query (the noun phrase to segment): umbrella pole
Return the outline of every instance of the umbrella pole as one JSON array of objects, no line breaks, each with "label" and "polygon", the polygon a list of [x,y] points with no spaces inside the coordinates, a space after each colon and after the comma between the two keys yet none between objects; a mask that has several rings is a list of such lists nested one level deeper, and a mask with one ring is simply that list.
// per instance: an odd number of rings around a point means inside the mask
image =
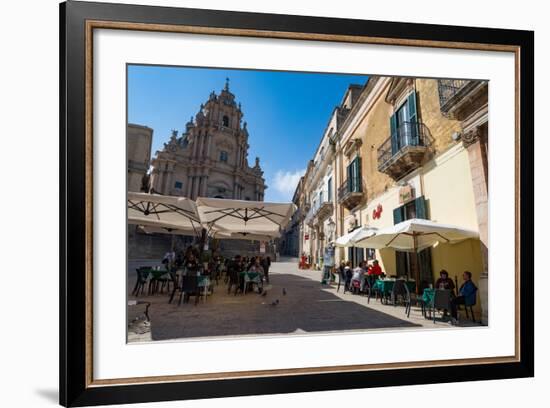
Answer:
[{"label": "umbrella pole", "polygon": [[415,253],[415,257],[416,261],[415,268],[416,294],[418,295],[420,294],[419,279],[419,270],[420,266],[419,257],[417,249],[418,245],[417,244],[417,237],[416,233],[413,233],[413,248]]}]

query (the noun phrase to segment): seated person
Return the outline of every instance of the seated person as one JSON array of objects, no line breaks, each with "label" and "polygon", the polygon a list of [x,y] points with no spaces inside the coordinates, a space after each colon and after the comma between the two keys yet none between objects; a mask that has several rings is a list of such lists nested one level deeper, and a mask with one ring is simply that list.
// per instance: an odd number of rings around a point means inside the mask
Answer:
[{"label": "seated person", "polygon": [[195,276],[198,274],[199,268],[199,264],[197,261],[193,252],[189,252],[187,256],[186,260],[184,264],[184,267],[188,276]]},{"label": "seated person", "polygon": [[448,272],[444,269],[440,271],[440,278],[436,281],[435,286],[436,289],[443,289],[450,290],[454,293],[455,286],[453,280],[449,278]]},{"label": "seated person", "polygon": [[368,275],[380,276],[383,275],[383,272],[379,264],[378,260],[374,260],[373,264],[368,270]]},{"label": "seated person", "polygon": [[472,274],[468,271],[463,272],[463,277],[464,283],[460,287],[457,297],[453,298],[451,302],[451,310],[452,322],[455,323],[457,322],[457,311],[458,305],[474,305],[476,302],[476,294],[478,289],[471,279]]},{"label": "seated person", "polygon": [[350,289],[351,281],[353,274],[353,272],[351,267],[351,263],[352,262],[348,261],[345,263],[344,270],[345,284],[345,288]]},{"label": "seated person", "polygon": [[236,285],[235,294],[237,289],[241,288],[241,282],[240,273],[243,269],[243,263],[240,255],[235,255],[234,260],[228,260],[227,266],[228,282],[228,293],[230,293],[232,287]]},{"label": "seated person", "polygon": [[248,269],[249,272],[255,272],[260,273],[261,276],[265,275],[264,274],[264,270],[261,264],[260,258],[258,257],[256,257],[253,262]]},{"label": "seated person", "polygon": [[358,289],[362,291],[364,286],[365,278],[364,273],[365,275],[364,263],[362,260],[359,264],[353,271],[351,279],[351,287],[355,293],[357,288]]}]

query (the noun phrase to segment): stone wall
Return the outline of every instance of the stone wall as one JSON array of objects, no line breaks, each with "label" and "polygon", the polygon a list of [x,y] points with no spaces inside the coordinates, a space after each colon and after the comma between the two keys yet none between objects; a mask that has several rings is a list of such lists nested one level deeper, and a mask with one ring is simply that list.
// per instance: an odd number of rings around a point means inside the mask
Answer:
[{"label": "stone wall", "polygon": [[446,118],[441,112],[439,101],[438,84],[437,80],[433,79],[416,79],[415,82],[417,93],[417,107],[420,119],[427,127],[431,136],[433,154],[436,155],[448,149],[450,145],[457,143],[452,139],[452,134],[456,132],[460,133],[462,129],[459,121]]}]

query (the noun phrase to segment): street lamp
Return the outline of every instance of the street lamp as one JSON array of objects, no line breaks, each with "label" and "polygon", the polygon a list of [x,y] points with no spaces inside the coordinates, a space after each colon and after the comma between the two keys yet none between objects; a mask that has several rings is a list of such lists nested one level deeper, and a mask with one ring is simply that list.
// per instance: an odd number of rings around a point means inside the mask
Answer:
[{"label": "street lamp", "polygon": [[333,239],[333,235],[335,231],[336,225],[332,218],[330,218],[327,225],[327,230],[329,238],[329,241]]}]

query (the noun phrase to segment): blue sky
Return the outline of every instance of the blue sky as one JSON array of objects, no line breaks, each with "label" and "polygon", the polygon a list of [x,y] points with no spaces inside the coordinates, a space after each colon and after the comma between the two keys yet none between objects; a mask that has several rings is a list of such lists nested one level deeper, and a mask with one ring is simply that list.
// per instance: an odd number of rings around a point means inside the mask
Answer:
[{"label": "blue sky", "polygon": [[264,200],[280,202],[291,200],[296,184],[316,150],[334,107],[339,104],[350,83],[365,84],[367,76],[332,74],[262,71],[130,65],[128,69],[128,122],[153,127],[153,156],[169,138],[171,129],[184,130],[186,122],[198,112],[201,103],[206,102],[211,91],[219,92],[224,87],[226,76],[230,81],[230,90],[242,105],[243,121],[248,122],[249,138],[249,164],[253,165],[256,156],[260,156],[260,162],[268,186]]}]

